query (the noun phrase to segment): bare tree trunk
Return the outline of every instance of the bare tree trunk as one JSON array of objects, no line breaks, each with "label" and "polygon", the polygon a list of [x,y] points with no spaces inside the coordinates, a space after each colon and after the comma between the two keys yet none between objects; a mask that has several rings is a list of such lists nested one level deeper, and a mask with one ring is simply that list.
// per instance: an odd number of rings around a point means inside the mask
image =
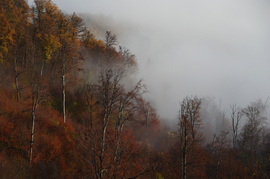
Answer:
[{"label": "bare tree trunk", "polygon": [[62,78],[63,79],[62,82],[63,87],[62,88],[62,93],[63,97],[62,95],[63,110],[63,118],[64,124],[66,122],[65,107],[65,75],[63,75]]},{"label": "bare tree trunk", "polygon": [[[100,162],[100,178],[102,179],[104,178],[104,174],[106,171],[106,169],[104,167],[104,159],[105,145],[106,135],[106,131],[108,124],[110,116],[108,114],[108,116],[105,114],[103,121],[102,130],[101,146]],[[107,121],[106,119],[106,115],[107,117]],[[106,109],[105,111],[107,111]]]},{"label": "bare tree trunk", "polygon": [[41,68],[40,72],[40,76],[43,76],[43,72],[45,63],[45,60],[42,60]]},{"label": "bare tree trunk", "polygon": [[37,105],[37,99],[35,99],[35,95],[33,91],[32,98],[32,123],[31,132],[30,151],[30,166],[32,163],[33,150],[34,138],[35,122],[35,116]]},{"label": "bare tree trunk", "polygon": [[146,106],[145,108],[145,104],[144,102],[143,111],[145,116],[145,120],[146,128],[148,128],[148,124],[149,122],[148,117],[149,119],[149,110]]},{"label": "bare tree trunk", "polygon": [[[196,153],[194,152],[196,143],[197,143],[201,142],[202,138],[202,134],[199,130],[202,123],[200,118],[199,113],[201,103],[201,99],[200,99],[195,96],[194,99],[187,97],[182,101],[181,105],[181,109],[179,112],[179,120],[180,130],[179,128],[180,133],[181,150],[182,161],[181,165],[182,169],[181,173],[182,177],[180,178],[186,179],[187,177],[187,165],[193,164],[196,157]],[[187,164],[187,153],[189,151],[189,161]]]},{"label": "bare tree trunk", "polygon": [[231,119],[232,123],[233,139],[233,149],[237,148],[236,147],[236,142],[238,134],[238,132],[239,122],[242,117],[243,113],[240,112],[241,109],[240,108],[235,105],[237,104],[233,104],[231,107],[230,105],[231,109]]},{"label": "bare tree trunk", "polygon": [[20,99],[20,94],[18,80],[17,64],[17,59],[16,58],[18,57],[14,57],[14,63],[15,77],[15,82],[17,97],[18,102]]},{"label": "bare tree trunk", "polygon": [[63,110],[62,108],[63,112],[62,110],[63,114],[63,120],[65,124],[66,120],[66,116],[65,111],[66,113],[65,100],[65,87],[66,89],[65,83],[66,85],[65,76],[65,62],[66,64],[65,59],[65,55],[63,55],[62,68],[62,100]]},{"label": "bare tree trunk", "polygon": [[20,99],[19,86],[18,82],[18,78],[19,74],[18,76],[17,63],[17,51],[18,47],[17,49],[17,43],[16,46],[14,54],[14,64],[15,78],[15,82],[17,97],[18,102]]},{"label": "bare tree trunk", "polygon": [[185,179],[186,179],[186,172],[187,164],[186,160],[187,148],[187,120],[185,115],[184,118],[184,139],[183,152],[183,156],[182,171],[183,174],[182,178]]},{"label": "bare tree trunk", "polygon": [[34,140],[35,124],[36,112],[37,108],[39,105],[44,99],[44,92],[41,85],[42,85],[42,78],[41,76],[36,79],[32,76],[31,84],[32,86],[32,124],[31,131],[30,148],[30,164],[31,166],[33,155],[33,148]]}]

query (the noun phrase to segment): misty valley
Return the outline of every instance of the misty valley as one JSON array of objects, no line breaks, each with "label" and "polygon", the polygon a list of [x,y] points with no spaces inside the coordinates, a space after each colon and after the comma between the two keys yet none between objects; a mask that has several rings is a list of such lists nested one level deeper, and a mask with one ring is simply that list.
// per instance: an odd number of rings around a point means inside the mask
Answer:
[{"label": "misty valley", "polygon": [[[104,24],[110,20],[89,14],[65,13],[51,0],[35,0],[31,6],[24,0],[0,0],[0,178],[43,179],[68,179],[79,178],[102,179],[178,179],[197,178],[224,179],[249,178],[268,179],[270,175],[270,151],[269,100],[257,98],[242,106],[233,101],[225,107],[208,93],[204,95],[181,92],[181,98],[168,96],[173,86],[168,78],[159,88],[151,83],[160,83],[161,79],[157,76],[148,81],[138,77],[141,65],[136,54],[121,44],[117,35]],[[148,58],[145,62],[148,73],[154,74],[155,61]],[[180,70],[195,70],[187,63],[183,63]],[[142,48],[146,48],[151,42],[145,36]],[[177,100],[178,104],[172,105],[166,101]],[[163,66],[164,72],[169,74],[167,66]],[[175,111],[168,115],[165,111]],[[178,84],[185,80],[181,77]],[[120,28],[118,32],[123,40]],[[156,100],[151,98],[156,95]]]}]

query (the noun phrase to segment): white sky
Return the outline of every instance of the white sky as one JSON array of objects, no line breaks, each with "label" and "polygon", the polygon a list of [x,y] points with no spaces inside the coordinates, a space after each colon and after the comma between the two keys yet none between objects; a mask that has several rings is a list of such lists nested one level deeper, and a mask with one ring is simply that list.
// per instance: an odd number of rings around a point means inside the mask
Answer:
[{"label": "white sky", "polygon": [[[179,102],[187,95],[209,96],[214,97],[221,102],[224,109],[228,109],[230,104],[236,103],[243,107],[258,98],[265,100],[270,94],[270,0],[228,0],[224,1],[210,0],[196,0],[190,1],[184,0],[63,0],[52,0],[63,12],[89,13],[97,17],[103,15],[104,20],[103,25],[118,36],[120,44],[130,49],[137,57],[140,69],[138,78],[143,78],[150,92],[146,97],[154,102],[159,114],[165,118],[175,118],[179,109]],[[28,3],[33,5],[33,0]]]}]

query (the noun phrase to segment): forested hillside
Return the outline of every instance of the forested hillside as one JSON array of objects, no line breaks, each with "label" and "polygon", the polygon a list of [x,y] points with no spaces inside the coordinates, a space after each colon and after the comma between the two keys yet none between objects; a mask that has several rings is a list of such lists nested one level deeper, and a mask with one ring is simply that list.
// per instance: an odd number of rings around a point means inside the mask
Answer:
[{"label": "forested hillside", "polygon": [[[143,98],[143,94],[147,93],[147,87],[142,80],[134,81],[132,77],[138,69],[135,55],[117,41],[117,37],[109,29],[104,35],[104,40],[96,39],[84,22],[82,18],[75,14],[65,14],[50,0],[36,0],[32,8],[23,0],[1,0],[0,5],[0,178],[41,178],[94,178],[124,178],[128,179],[145,178],[169,179],[174,178],[270,178],[270,132],[266,125],[266,117],[264,113],[268,105],[259,100],[244,108],[240,108],[235,105],[231,106],[231,116],[229,120],[219,112],[208,110],[203,106],[207,100],[197,97],[187,97],[180,102],[178,124],[176,131],[160,119],[155,110],[148,101]],[[215,132],[207,133],[206,126],[211,124],[208,118],[211,113],[222,122],[215,126]],[[206,135],[211,135],[212,140],[206,142]],[[247,120],[241,127],[239,121]]]}]

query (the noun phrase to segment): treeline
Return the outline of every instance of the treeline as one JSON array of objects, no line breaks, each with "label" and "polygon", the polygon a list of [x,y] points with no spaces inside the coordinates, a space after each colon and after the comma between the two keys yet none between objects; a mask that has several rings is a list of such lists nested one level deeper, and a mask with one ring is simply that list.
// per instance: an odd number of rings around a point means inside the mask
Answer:
[{"label": "treeline", "polygon": [[[264,178],[268,178],[270,174],[270,133],[268,128],[264,127],[266,119],[263,113],[267,106],[260,101],[252,103],[248,107],[241,109],[234,104],[231,108],[230,129],[225,129],[213,136],[213,141],[205,146],[202,128],[204,120],[200,116],[203,99],[196,97],[186,97],[181,104],[179,114],[178,130],[174,131],[165,125],[161,124],[159,117],[152,106],[141,96],[148,91],[142,81],[134,82],[129,77],[133,75],[137,69],[136,57],[126,48],[119,46],[116,36],[109,31],[105,33],[105,40],[99,40],[87,29],[82,18],[74,14],[65,14],[54,4],[49,0],[35,0],[35,5],[31,7],[23,0],[1,0],[0,5],[0,135],[0,178],[124,178]],[[240,123],[245,117],[248,121],[240,129]]]}]

